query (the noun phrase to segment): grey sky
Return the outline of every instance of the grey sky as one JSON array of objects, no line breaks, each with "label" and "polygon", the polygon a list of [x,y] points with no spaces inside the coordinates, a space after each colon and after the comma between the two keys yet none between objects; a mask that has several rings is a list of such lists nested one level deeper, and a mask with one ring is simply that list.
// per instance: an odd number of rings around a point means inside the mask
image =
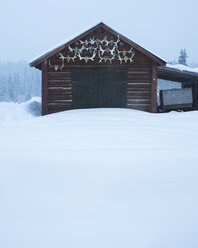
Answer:
[{"label": "grey sky", "polygon": [[198,62],[198,0],[138,0],[134,1],[118,0],[100,0],[96,1],[86,0],[76,1],[69,0],[0,0],[0,28],[1,32],[0,47],[0,61],[15,60],[28,60],[35,56],[76,32],[77,32],[94,21],[102,21],[113,28],[162,58],[168,61],[177,59],[179,52],[181,48],[186,48],[189,57],[188,62]]}]

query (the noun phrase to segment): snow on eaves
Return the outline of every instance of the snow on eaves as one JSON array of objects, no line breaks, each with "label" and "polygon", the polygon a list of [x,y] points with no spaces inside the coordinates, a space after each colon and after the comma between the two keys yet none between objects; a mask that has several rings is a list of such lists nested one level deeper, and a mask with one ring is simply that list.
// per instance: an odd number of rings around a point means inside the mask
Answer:
[{"label": "snow on eaves", "polygon": [[166,67],[167,67],[178,70],[183,71],[187,71],[191,72],[198,73],[198,68],[191,68],[187,66],[180,64],[173,64],[175,65],[171,64],[167,64]]},{"label": "snow on eaves", "polygon": [[102,21],[97,21],[96,23],[96,21],[91,24],[83,28],[79,31],[73,34],[67,38],[58,43],[52,47],[46,50],[38,55],[34,57],[29,60],[29,64],[41,57],[48,53],[52,52],[52,51],[61,46],[69,42],[75,38],[83,33],[99,24]]},{"label": "snow on eaves", "polygon": [[[99,21],[95,21],[93,22],[89,25],[83,28],[79,31],[75,33],[69,37],[63,40],[52,47],[46,50],[38,55],[34,57],[29,60],[29,64],[30,64],[34,61],[47,54],[51,52],[57,48],[69,42],[74,39],[78,36],[90,29],[95,27],[97,25],[102,22],[101,20]],[[148,49],[143,45],[139,42],[137,42],[133,40],[133,42],[134,42],[142,47],[146,50],[153,54],[154,56],[158,57],[163,60],[166,61],[165,59],[160,56],[159,56],[154,52],[153,52],[149,49]],[[130,36],[132,35],[123,34],[122,32],[122,35],[130,39]],[[113,30],[117,30],[116,28],[112,27],[112,25],[105,24],[107,25],[113,29]]]}]

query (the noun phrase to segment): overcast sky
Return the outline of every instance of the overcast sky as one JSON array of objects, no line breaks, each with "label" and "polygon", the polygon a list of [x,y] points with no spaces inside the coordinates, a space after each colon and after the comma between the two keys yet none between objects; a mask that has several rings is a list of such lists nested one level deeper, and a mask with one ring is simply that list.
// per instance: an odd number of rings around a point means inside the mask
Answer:
[{"label": "overcast sky", "polygon": [[116,30],[155,54],[165,60],[170,61],[177,59],[181,48],[186,48],[189,57],[188,62],[198,62],[198,0],[192,0],[131,0],[113,0],[100,0],[96,1],[92,0],[31,0],[0,0],[0,28],[1,32],[0,47],[0,61],[17,60],[29,60],[69,36],[96,21],[102,21]]}]

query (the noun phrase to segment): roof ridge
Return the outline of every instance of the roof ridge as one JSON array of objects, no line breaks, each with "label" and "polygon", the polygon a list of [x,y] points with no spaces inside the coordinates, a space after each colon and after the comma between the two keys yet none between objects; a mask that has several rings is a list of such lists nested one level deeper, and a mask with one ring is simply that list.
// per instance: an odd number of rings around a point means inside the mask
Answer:
[{"label": "roof ridge", "polygon": [[131,40],[125,36],[116,31],[104,23],[104,22],[101,21],[99,22],[93,26],[88,26],[90,27],[82,30],[76,34],[61,42],[47,51],[44,52],[40,55],[34,58],[29,61],[30,66],[34,66],[38,68],[39,64],[40,64],[45,60],[52,56],[58,52],[59,52],[67,46],[71,44],[76,40],[80,39],[84,36],[88,35],[91,32],[100,27],[102,27],[109,32],[115,34],[115,35],[119,35],[121,39],[134,48],[160,65],[165,65],[166,63],[165,61],[160,58],[144,48]]}]

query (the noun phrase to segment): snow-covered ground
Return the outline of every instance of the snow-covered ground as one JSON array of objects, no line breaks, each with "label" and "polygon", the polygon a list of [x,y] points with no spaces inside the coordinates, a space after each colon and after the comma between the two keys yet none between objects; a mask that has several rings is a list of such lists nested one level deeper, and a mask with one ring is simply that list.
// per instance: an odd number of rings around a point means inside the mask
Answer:
[{"label": "snow-covered ground", "polygon": [[33,97],[32,99],[26,102],[21,103],[7,102],[0,102],[0,125],[4,123],[13,122],[22,120],[27,119],[32,119],[33,116],[40,116],[41,114],[41,98],[39,97]]},{"label": "snow-covered ground", "polygon": [[1,118],[0,129],[0,247],[5,248],[105,248],[188,248],[198,248],[198,242],[198,131],[198,112],[152,114],[139,111],[124,109],[90,109],[88,110],[75,110],[63,112],[42,117],[25,118],[17,121],[5,121],[7,117]]}]

